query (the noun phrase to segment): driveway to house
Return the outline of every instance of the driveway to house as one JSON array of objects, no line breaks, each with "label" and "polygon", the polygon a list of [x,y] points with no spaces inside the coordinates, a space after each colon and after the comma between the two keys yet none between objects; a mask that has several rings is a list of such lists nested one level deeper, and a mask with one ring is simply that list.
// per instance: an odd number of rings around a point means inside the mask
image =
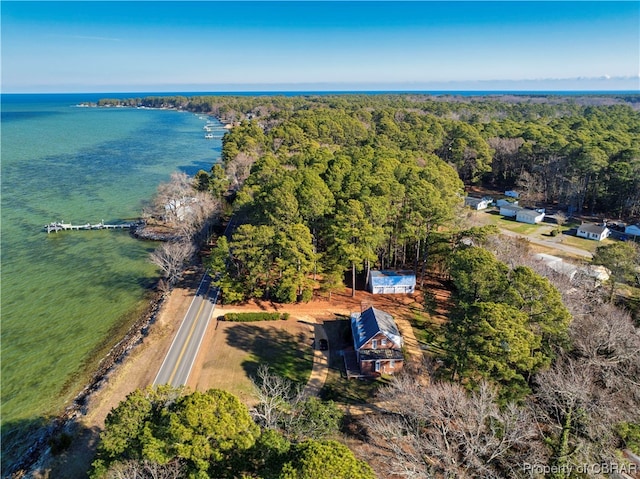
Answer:
[{"label": "driveway to house", "polygon": [[175,387],[186,385],[189,375],[216,304],[219,289],[211,286],[212,278],[205,273],[188,310],[154,381],[153,386],[168,384]]},{"label": "driveway to house", "polygon": [[550,248],[591,259],[593,256],[591,252],[572,246],[567,245],[560,243],[561,239],[561,236],[556,237],[558,240],[544,240],[527,235],[518,233],[505,229],[500,228],[500,233],[506,236],[526,239],[531,243]]},{"label": "driveway to house", "polygon": [[[314,354],[312,370],[308,381],[303,391],[303,395],[306,397],[317,396],[324,385],[328,374],[329,354],[329,349],[323,351],[319,349],[320,340],[322,339],[327,340],[327,336],[322,323],[315,319],[314,330],[314,335],[315,339],[314,344]],[[329,343],[329,348],[332,346]]]}]

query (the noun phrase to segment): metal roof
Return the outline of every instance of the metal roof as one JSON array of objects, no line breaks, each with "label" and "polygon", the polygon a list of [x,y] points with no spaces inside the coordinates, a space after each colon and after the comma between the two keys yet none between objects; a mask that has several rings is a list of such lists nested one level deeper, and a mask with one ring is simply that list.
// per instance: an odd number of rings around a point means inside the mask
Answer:
[{"label": "metal roof", "polygon": [[381,270],[371,270],[370,274],[371,280],[371,284],[374,286],[415,286],[416,281],[416,277],[413,271],[403,271]]},{"label": "metal roof", "polygon": [[397,345],[402,346],[403,342],[398,328],[393,318],[390,314],[372,307],[370,307],[360,314],[355,313],[351,315],[351,326],[356,349],[359,350],[363,345],[377,334],[381,332]]}]

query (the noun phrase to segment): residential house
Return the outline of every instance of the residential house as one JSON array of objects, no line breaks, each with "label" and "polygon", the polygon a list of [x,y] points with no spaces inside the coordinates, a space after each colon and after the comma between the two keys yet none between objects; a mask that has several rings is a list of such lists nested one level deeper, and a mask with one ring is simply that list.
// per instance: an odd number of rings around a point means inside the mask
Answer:
[{"label": "residential house", "polygon": [[625,234],[632,236],[636,236],[640,237],[640,224],[635,224],[637,225],[630,225],[626,226],[624,230]]},{"label": "residential house", "polygon": [[577,230],[577,236],[598,241],[601,241],[609,236],[610,230],[604,225],[600,225],[589,223],[583,223]]},{"label": "residential house", "polygon": [[391,294],[414,293],[416,282],[416,277],[413,271],[372,270],[370,270],[368,280],[368,290],[373,294]]},{"label": "residential house", "polygon": [[361,313],[351,313],[351,329],[353,334],[354,348],[361,375],[366,376],[376,376],[382,374],[392,374],[400,371],[404,363],[404,358],[402,353],[403,339],[393,318],[389,313],[380,310],[370,307]]},{"label": "residential house", "polygon": [[511,205],[504,205],[502,206],[501,206],[499,211],[502,216],[509,217],[516,217],[517,213],[524,208],[520,208],[522,207]]},{"label": "residential house", "polygon": [[471,209],[478,210],[486,209],[492,201],[491,199],[483,198],[476,198],[467,196],[465,199],[465,206],[469,206]]},{"label": "residential house", "polygon": [[514,190],[507,190],[509,191],[505,191],[504,195],[508,197],[515,198],[519,198],[519,193]]},{"label": "residential house", "polygon": [[542,222],[543,218],[544,220],[545,213],[534,210],[526,209],[521,209],[516,212],[516,221],[531,224],[536,224]]}]

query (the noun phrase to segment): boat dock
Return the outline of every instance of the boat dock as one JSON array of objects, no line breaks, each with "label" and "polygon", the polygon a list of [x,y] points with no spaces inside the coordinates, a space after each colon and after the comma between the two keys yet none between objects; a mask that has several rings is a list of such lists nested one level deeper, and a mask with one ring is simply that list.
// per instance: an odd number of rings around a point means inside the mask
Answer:
[{"label": "boat dock", "polygon": [[53,222],[44,226],[44,230],[48,233],[61,231],[74,230],[91,230],[114,229],[128,229],[142,224],[142,221],[139,221],[127,223],[109,224],[105,224],[104,220],[97,224],[92,224],[88,223],[80,225],[76,225],[62,222]]}]

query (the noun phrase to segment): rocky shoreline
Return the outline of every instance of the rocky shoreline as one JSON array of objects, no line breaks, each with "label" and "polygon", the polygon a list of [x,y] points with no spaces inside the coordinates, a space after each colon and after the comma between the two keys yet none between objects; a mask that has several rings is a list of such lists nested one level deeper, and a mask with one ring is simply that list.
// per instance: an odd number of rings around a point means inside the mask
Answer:
[{"label": "rocky shoreline", "polygon": [[31,445],[19,460],[6,471],[3,471],[2,477],[9,477],[13,479],[26,477],[28,473],[46,451],[52,439],[66,430],[76,418],[85,413],[84,409],[91,395],[100,390],[109,376],[117,366],[123,362],[131,351],[147,336],[149,328],[155,321],[168,295],[167,293],[154,292],[145,311],[140,317],[129,329],[123,338],[111,348],[109,352],[100,362],[97,369],[89,383],[74,399],[71,405],[67,407],[63,413],[51,420],[49,424],[36,432]]},{"label": "rocky shoreline", "polygon": [[134,237],[138,239],[156,241],[176,241],[181,238],[175,231],[175,230],[164,227],[149,225],[143,222],[142,224],[133,226],[130,230],[130,234]]}]

